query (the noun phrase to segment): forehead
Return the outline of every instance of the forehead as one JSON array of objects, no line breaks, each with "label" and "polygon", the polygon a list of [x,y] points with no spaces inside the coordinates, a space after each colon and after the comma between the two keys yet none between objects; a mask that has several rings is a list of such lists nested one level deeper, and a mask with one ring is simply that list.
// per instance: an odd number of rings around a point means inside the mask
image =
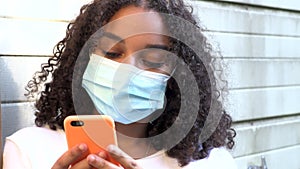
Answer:
[{"label": "forehead", "polygon": [[105,31],[112,32],[117,35],[123,38],[144,34],[149,34],[168,35],[168,32],[166,27],[159,13],[139,7],[132,6],[128,6],[119,10],[110,20],[109,22],[104,28]]}]

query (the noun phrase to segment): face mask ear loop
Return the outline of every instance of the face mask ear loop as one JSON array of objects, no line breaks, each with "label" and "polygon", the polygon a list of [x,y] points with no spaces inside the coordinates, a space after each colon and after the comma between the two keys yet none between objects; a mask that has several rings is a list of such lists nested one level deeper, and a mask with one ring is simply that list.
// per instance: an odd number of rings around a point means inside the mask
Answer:
[{"label": "face mask ear loop", "polygon": [[151,121],[153,120],[149,121],[149,125],[153,126],[153,121]]},{"label": "face mask ear loop", "polygon": [[[174,68],[170,74],[170,77],[173,75],[176,70],[177,66],[177,63]],[[167,78],[167,80],[168,80],[168,79]]]},{"label": "face mask ear loop", "polygon": [[[170,77],[173,75],[177,68],[178,64],[178,59],[176,59],[175,64],[173,69],[170,73]],[[178,58],[179,58],[179,57],[178,56]]]}]

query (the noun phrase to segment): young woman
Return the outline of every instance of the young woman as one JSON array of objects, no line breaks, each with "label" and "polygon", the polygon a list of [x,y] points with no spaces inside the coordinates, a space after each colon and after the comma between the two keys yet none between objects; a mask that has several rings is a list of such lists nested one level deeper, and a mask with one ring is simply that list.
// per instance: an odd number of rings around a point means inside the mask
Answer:
[{"label": "young woman", "polygon": [[[221,103],[224,87],[220,87],[219,76],[215,67],[217,63],[213,58],[211,48],[188,7],[180,0],[94,0],[93,2],[82,7],[80,14],[75,21],[69,24],[65,38],[57,44],[54,55],[47,63],[42,65],[42,71],[38,72],[28,85],[29,96],[38,95],[38,99],[36,103],[35,122],[38,127],[31,127],[20,130],[7,138],[4,153],[4,168],[37,168],[72,169],[81,168],[116,169],[123,168],[127,169],[136,168],[196,168],[211,169],[220,168],[235,169],[234,160],[224,147],[231,149],[234,144],[235,131],[231,127],[231,118],[225,111]],[[118,147],[114,146],[107,147],[107,153],[90,154],[84,159],[71,166],[74,161],[88,149],[88,145],[82,143],[68,150],[63,127],[63,121],[68,116],[77,114],[103,114],[110,115],[115,121],[117,133]],[[106,160],[108,155],[112,157],[122,165],[117,166]],[[52,75],[52,82],[44,82]],[[44,87],[40,93],[40,86],[45,83]]]}]

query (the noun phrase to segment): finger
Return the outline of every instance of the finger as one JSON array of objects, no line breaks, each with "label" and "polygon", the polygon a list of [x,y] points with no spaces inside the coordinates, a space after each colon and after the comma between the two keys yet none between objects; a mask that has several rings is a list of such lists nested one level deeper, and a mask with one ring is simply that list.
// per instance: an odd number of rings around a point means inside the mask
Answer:
[{"label": "finger", "polygon": [[86,158],[84,158],[84,159],[80,161],[73,165],[72,166],[72,167],[68,169],[93,169],[94,167],[89,164]]},{"label": "finger", "polygon": [[53,169],[68,169],[70,165],[74,162],[83,154],[88,150],[86,149],[88,149],[86,144],[80,144],[72,148],[63,154],[55,163],[52,168]]},{"label": "finger", "polygon": [[113,145],[109,145],[107,148],[108,153],[110,154],[112,158],[113,158],[117,161],[126,169],[141,169],[141,168],[134,159],[118,148],[117,146]]},{"label": "finger", "polygon": [[102,151],[98,153],[98,156],[103,159],[107,160],[108,156],[106,152]]},{"label": "finger", "polygon": [[94,154],[91,154],[86,158],[89,164],[90,165],[94,167],[94,168],[101,169],[124,169],[120,167],[108,161],[107,161],[99,156],[98,156]]},{"label": "finger", "polygon": [[[72,168],[69,169],[90,169],[99,168],[99,164],[97,164],[97,163],[93,165],[89,164],[88,160],[87,159],[89,158],[84,158],[84,159],[80,161],[73,165],[72,164]],[[107,157],[106,153],[102,151],[103,152],[99,152],[98,154],[98,158],[99,157],[103,159],[106,159]]]}]

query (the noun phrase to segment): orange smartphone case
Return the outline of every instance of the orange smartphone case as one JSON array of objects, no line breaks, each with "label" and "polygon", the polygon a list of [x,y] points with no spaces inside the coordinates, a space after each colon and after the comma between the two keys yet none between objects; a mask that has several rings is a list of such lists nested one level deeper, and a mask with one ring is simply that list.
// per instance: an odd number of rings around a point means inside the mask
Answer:
[{"label": "orange smartphone case", "polygon": [[[64,120],[64,124],[68,147],[69,149],[81,143],[85,143],[88,147],[88,151],[79,159],[75,163],[85,158],[89,154],[97,154],[102,151],[106,151],[106,147],[111,144],[117,145],[114,121],[110,116],[102,115],[77,115],[79,116],[73,115],[75,116],[69,116]],[[109,156],[107,160],[119,166],[118,162],[117,162]]]}]

